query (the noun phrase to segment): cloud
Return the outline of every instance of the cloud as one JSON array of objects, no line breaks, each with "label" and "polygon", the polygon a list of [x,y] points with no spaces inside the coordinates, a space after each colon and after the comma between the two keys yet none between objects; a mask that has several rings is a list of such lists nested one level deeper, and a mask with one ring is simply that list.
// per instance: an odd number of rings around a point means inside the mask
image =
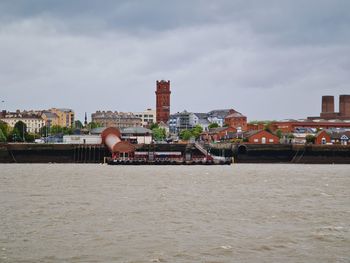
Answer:
[{"label": "cloud", "polygon": [[18,1],[16,5],[4,0],[0,5],[0,10],[6,14],[0,25],[0,88],[8,108],[27,108],[70,107],[76,110],[80,119],[84,113],[102,109],[136,111],[155,106],[155,81],[162,78],[171,80],[172,90],[172,113],[185,109],[198,112],[219,108],[233,107],[247,115],[249,119],[278,119],[319,114],[321,95],[348,93],[350,51],[348,27],[350,20],[344,7],[350,7],[347,1],[307,1],[308,5],[298,4],[294,1],[267,1],[253,1],[249,4],[245,1],[192,1],[188,3],[181,1],[101,1],[41,1],[29,1]]}]

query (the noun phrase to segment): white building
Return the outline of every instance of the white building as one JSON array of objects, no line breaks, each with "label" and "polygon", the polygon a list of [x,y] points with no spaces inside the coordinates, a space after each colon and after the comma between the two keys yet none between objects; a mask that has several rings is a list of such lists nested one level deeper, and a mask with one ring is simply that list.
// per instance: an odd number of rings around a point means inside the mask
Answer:
[{"label": "white building", "polygon": [[26,131],[30,133],[39,133],[41,128],[45,126],[45,122],[43,118],[41,118],[40,114],[36,112],[21,112],[18,110],[15,112],[7,112],[2,116],[0,120],[6,123],[11,127],[13,128],[18,121],[21,121],[26,124],[27,129]]},{"label": "white building", "polygon": [[142,126],[145,127],[150,125],[154,123],[156,123],[156,110],[148,109],[143,112],[134,112],[134,115],[142,120]]},{"label": "white building", "polygon": [[101,136],[99,135],[64,135],[63,138],[63,143],[68,144],[101,144],[102,142]]},{"label": "white building", "polygon": [[130,128],[125,128],[121,130],[122,139],[126,140],[133,143],[142,144],[151,144],[152,142],[152,131],[143,127],[128,127]]}]

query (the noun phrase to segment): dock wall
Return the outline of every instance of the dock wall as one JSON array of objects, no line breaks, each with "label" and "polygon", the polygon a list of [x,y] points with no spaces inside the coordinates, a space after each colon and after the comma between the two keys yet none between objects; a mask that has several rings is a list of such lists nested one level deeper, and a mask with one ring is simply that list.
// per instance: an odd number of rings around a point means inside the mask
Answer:
[{"label": "dock wall", "polygon": [[[212,155],[226,157],[232,157],[235,163],[294,163],[317,164],[350,164],[350,146],[336,145],[301,145],[281,144],[277,145],[245,144],[217,144],[205,146]],[[111,156],[108,150],[104,145],[85,145],[63,144],[0,144],[0,163],[98,163],[102,163],[105,157]],[[152,145],[137,145],[137,151],[180,151],[184,155],[189,152],[194,155],[201,154],[192,144],[154,144]]]}]

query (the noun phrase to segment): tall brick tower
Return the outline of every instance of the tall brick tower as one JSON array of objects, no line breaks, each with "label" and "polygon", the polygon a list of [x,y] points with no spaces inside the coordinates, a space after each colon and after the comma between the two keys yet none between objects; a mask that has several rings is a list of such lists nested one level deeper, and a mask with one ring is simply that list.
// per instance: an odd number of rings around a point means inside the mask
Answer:
[{"label": "tall brick tower", "polygon": [[349,117],[350,119],[350,95],[340,95],[339,100],[339,113],[341,117]]},{"label": "tall brick tower", "polygon": [[167,123],[169,119],[170,113],[170,93],[171,95],[170,86],[170,81],[161,80],[156,82],[156,113],[157,123],[162,122]]},{"label": "tall brick tower", "polygon": [[334,113],[334,96],[322,96],[322,113]]}]

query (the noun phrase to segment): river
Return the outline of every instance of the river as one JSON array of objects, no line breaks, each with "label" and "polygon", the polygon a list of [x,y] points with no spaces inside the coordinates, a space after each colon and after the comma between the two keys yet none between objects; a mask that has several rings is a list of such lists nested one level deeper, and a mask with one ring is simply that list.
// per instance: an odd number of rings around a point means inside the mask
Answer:
[{"label": "river", "polygon": [[89,164],[0,164],[0,262],[125,262],[129,263],[154,262],[205,262],[210,263],[233,262],[350,262],[350,165],[248,164],[221,166],[112,166]]}]

